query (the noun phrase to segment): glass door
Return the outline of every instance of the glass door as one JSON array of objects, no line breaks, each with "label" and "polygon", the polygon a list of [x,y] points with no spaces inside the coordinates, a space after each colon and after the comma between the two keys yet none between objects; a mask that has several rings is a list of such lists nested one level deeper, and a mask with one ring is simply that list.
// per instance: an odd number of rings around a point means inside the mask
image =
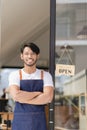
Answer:
[{"label": "glass door", "polygon": [[55,106],[54,113],[54,118],[55,122],[54,127],[55,130],[86,130],[87,128],[87,57],[87,8],[87,0],[56,0],[56,31],[55,50],[55,67],[56,65],[55,74],[55,101],[54,108]]}]

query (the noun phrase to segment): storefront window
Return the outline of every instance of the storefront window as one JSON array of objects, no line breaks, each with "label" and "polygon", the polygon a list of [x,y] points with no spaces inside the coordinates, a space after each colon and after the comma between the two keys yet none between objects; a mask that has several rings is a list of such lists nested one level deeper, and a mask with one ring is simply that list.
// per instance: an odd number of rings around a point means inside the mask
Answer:
[{"label": "storefront window", "polygon": [[55,116],[54,114],[55,122],[55,130],[86,130],[87,128],[87,57],[87,8],[87,0],[56,0],[56,34],[55,53],[55,64],[56,68],[55,73]]}]

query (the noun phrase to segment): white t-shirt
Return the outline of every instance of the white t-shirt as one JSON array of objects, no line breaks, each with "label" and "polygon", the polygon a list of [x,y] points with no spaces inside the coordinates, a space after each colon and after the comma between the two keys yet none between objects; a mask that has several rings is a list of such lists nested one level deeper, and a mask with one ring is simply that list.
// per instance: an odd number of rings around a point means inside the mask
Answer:
[{"label": "white t-shirt", "polygon": [[[9,78],[9,86],[14,85],[16,85],[20,87],[20,79],[19,70],[15,71],[14,71],[10,73]],[[21,69],[22,71],[22,78],[23,80],[26,79],[24,80],[29,79],[38,79],[36,80],[41,79],[41,70],[40,69],[36,69],[36,71],[34,73],[30,74],[29,74],[23,71],[25,70]],[[42,86],[46,87],[44,86],[49,86],[53,87],[54,86],[53,83],[52,77],[50,73],[46,71],[42,71],[44,72],[43,75],[43,81],[44,85]]]}]

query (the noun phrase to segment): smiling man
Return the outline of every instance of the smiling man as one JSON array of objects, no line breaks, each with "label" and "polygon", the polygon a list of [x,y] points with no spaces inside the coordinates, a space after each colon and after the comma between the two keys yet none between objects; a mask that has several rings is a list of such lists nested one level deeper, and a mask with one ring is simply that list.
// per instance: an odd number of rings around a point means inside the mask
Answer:
[{"label": "smiling man", "polygon": [[50,73],[45,71],[41,69],[37,69],[36,66],[37,61],[39,58],[40,50],[38,46],[33,43],[24,43],[21,47],[21,61],[22,59],[24,63],[24,67],[21,69],[17,71],[11,73],[9,77],[9,91],[12,97],[15,102],[14,118],[12,124],[12,130],[47,130],[45,112],[45,104],[50,103],[52,102],[54,90],[52,77]]}]

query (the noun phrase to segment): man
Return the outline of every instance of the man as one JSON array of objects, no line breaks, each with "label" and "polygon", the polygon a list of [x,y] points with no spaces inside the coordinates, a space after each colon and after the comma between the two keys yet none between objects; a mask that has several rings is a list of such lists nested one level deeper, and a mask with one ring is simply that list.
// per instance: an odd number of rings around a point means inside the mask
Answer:
[{"label": "man", "polygon": [[12,126],[12,130],[47,130],[46,125],[45,111],[44,108],[45,104],[49,103],[52,101],[53,97],[53,93],[54,91],[52,77],[49,72],[42,70],[36,68],[36,63],[39,57],[40,51],[39,47],[33,43],[24,43],[21,47],[21,60],[23,60],[24,64],[24,68],[21,69],[17,71],[11,73],[9,77],[9,91],[11,95],[15,101],[14,119],[13,120]]}]

